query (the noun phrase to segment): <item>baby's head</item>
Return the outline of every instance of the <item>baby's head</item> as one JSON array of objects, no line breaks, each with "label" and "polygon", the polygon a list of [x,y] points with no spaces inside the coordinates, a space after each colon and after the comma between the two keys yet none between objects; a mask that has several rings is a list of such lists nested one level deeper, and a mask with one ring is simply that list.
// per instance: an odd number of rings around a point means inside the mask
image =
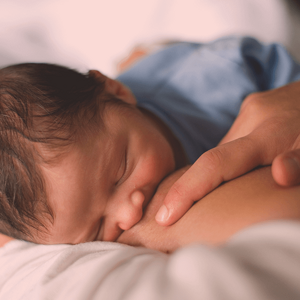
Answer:
[{"label": "baby's head", "polygon": [[134,96],[124,85],[103,75],[97,71],[91,71],[85,75],[61,66],[45,64],[22,64],[0,69],[0,162],[2,171],[0,177],[0,232],[12,237],[45,244],[68,243],[72,244],[89,241],[100,240],[115,241],[123,230],[127,230],[140,220],[145,206],[151,198],[158,184],[164,177],[175,169],[175,160],[171,145],[152,114],[137,108]]}]

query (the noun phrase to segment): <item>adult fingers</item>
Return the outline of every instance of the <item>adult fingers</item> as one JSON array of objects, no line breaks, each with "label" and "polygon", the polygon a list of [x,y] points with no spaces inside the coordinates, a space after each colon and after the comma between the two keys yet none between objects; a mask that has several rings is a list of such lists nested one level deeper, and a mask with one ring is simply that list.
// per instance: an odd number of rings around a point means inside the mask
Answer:
[{"label": "adult fingers", "polygon": [[240,111],[236,119],[227,133],[220,142],[219,144],[224,144],[249,134],[259,127],[263,123],[273,117],[272,114],[273,109],[270,106],[269,102],[264,100],[264,96],[265,94],[261,92],[261,93],[252,94],[247,97],[242,104]]},{"label": "adult fingers", "polygon": [[163,205],[158,212],[156,216],[156,221],[161,225],[170,225],[177,221],[192,205],[195,202],[211,191],[223,182],[239,176],[245,173],[259,165],[265,164],[264,157],[260,154],[265,153],[264,144],[260,144],[260,138],[252,138],[252,134],[219,146],[203,154],[174,184],[169,191],[164,201]]},{"label": "adult fingers", "polygon": [[296,149],[296,150],[289,151],[281,154],[277,156],[274,160],[272,164],[272,174],[274,179],[279,185],[286,186],[291,186],[295,185],[300,184],[300,149]]}]

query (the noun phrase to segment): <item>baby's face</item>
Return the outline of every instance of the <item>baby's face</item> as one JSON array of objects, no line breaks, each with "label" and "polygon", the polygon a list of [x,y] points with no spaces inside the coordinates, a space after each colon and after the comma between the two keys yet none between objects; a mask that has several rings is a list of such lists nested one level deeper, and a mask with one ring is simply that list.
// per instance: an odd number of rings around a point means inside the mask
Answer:
[{"label": "baby's face", "polygon": [[103,115],[105,125],[99,132],[93,133],[76,144],[58,165],[41,167],[45,180],[49,204],[54,214],[54,224],[47,223],[48,234],[36,236],[36,242],[46,244],[69,243],[73,244],[95,240],[115,241],[123,230],[127,230],[139,221],[143,214],[143,209],[152,197],[158,185],[164,177],[175,169],[175,163],[172,148],[160,131],[147,116],[135,106],[133,95],[125,88],[117,82],[109,81],[106,89],[131,105],[131,107],[115,106],[107,106]]}]

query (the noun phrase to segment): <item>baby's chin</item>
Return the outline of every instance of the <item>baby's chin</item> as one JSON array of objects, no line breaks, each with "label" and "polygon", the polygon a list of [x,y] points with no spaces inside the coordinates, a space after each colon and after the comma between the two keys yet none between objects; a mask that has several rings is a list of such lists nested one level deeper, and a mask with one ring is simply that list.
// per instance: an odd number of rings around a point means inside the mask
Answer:
[{"label": "baby's chin", "polygon": [[183,168],[176,171],[172,173],[162,181],[158,187],[156,192],[145,209],[142,219],[136,224],[128,230],[124,231],[119,237],[116,242],[118,242],[135,246],[142,246],[141,244],[136,242],[136,236],[140,236],[142,234],[145,227],[153,226],[153,228],[157,226],[162,227],[155,222],[155,216],[162,204],[167,193],[171,187],[184,173],[190,166],[187,166]]}]

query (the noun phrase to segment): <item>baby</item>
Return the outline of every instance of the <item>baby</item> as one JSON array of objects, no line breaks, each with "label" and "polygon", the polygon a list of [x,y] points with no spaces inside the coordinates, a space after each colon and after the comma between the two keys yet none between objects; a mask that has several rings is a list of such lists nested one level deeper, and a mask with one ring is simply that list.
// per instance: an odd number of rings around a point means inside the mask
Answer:
[{"label": "baby", "polygon": [[[12,237],[45,244],[68,243],[73,244],[95,240],[115,241],[124,230],[128,230],[142,218],[144,209],[154,194],[158,185],[167,175],[189,163],[193,163],[203,152],[217,145],[232,124],[245,97],[251,93],[278,87],[300,78],[300,70],[281,46],[264,46],[249,38],[227,38],[207,44],[178,43],[148,57],[120,76],[118,81],[110,79],[97,71],[91,71],[86,75],[60,66],[45,64],[24,64],[12,66],[0,70],[0,91],[1,161],[2,165],[0,211],[0,232]],[[269,63],[280,57],[282,61],[290,60],[292,64]],[[122,81],[133,90],[133,94],[121,83]]]},{"label": "baby", "polygon": [[90,71],[87,76],[61,66],[42,64],[22,64],[5,68],[0,71],[1,92],[1,167],[5,172],[1,179],[1,232],[10,236],[44,244],[69,243],[77,243],[97,240],[114,241],[122,231],[130,228],[141,219],[143,210],[153,195],[158,184],[166,175],[185,164],[183,150],[174,135],[160,120],[148,111],[137,108],[135,99],[129,89],[119,82],[108,78],[96,71]]}]

